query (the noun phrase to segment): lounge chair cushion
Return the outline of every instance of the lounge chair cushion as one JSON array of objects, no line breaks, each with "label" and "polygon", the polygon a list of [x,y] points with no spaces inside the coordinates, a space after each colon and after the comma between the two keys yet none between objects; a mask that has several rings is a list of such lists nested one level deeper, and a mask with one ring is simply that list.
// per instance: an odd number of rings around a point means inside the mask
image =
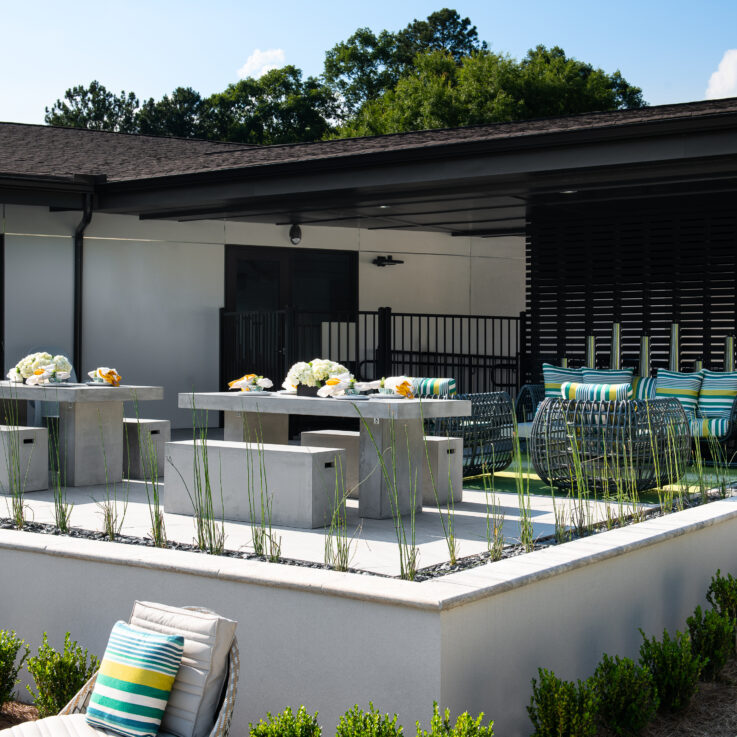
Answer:
[{"label": "lounge chair cushion", "polygon": [[633,369],[621,369],[617,370],[613,369],[601,370],[587,368],[583,368],[583,382],[586,384],[631,384],[633,377]]},{"label": "lounge chair cushion", "polygon": [[583,383],[583,369],[572,369],[560,367],[543,362],[542,368],[545,388],[545,398],[553,397],[554,398],[560,397],[561,386],[566,381]]},{"label": "lounge chair cushion", "polygon": [[179,737],[205,737],[213,726],[217,713],[221,693],[228,671],[228,655],[233,642],[237,623],[212,613],[194,611],[150,602],[136,602],[130,620],[132,624],[151,630],[168,634],[181,634],[184,638],[184,649],[182,661],[162,723],[163,730]]},{"label": "lounge chair cushion", "polygon": [[570,382],[564,382],[561,387],[561,394],[564,399],[589,400],[596,401],[608,401],[632,399],[633,395],[631,384],[624,383],[620,384],[593,384]]},{"label": "lounge chair cushion", "polygon": [[655,398],[656,382],[655,377],[648,377],[634,376],[632,380],[633,391],[634,399],[639,400],[646,400]]},{"label": "lounge chair cushion", "polygon": [[[109,737],[109,732],[92,726],[87,722],[85,714],[72,714],[70,715],[54,716],[34,721],[25,722],[3,731],[3,737]],[[159,731],[158,737],[173,737],[164,732]]]},{"label": "lounge chair cushion", "polygon": [[87,722],[93,727],[112,731],[127,737],[156,737],[159,729],[182,658],[184,639],[181,635],[170,635],[153,632],[119,621],[113,627],[87,708]]},{"label": "lounge chair cushion", "polygon": [[697,438],[723,438],[729,434],[730,428],[730,418],[690,417],[689,424],[692,437]]},{"label": "lounge chair cushion", "polygon": [[431,397],[448,398],[457,394],[456,380],[452,378],[412,378],[412,388],[413,394],[417,397]]},{"label": "lounge chair cushion", "polygon": [[702,383],[700,389],[698,401],[698,411],[703,417],[718,418],[730,416],[737,396],[737,372],[716,372],[704,369],[702,373]]},{"label": "lounge chair cushion", "polygon": [[698,404],[699,391],[701,386],[702,378],[701,372],[687,373],[676,372],[663,369],[659,369],[657,374],[656,387],[656,398],[676,398],[682,405],[684,410],[688,415],[695,416]]}]

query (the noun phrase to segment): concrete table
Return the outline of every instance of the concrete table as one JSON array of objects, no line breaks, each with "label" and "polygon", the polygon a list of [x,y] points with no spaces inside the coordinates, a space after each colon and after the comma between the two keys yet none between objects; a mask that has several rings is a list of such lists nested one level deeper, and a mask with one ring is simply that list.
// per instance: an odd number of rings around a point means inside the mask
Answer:
[{"label": "concrete table", "polygon": [[[471,416],[471,402],[464,400],[412,399],[384,399],[354,400],[302,397],[288,394],[239,392],[235,393],[179,393],[179,408],[200,409],[215,410],[241,416],[246,413],[249,429],[260,423],[263,427],[271,416],[287,417],[292,414],[331,417],[364,418],[360,423],[359,487],[359,512],[362,517],[381,519],[393,517],[391,488],[393,481],[391,446],[393,436],[395,448],[398,509],[402,515],[410,513],[412,497],[415,501],[415,508],[421,510],[423,493],[422,484],[422,464],[426,464],[422,418],[465,416]],[[381,451],[392,483],[388,484],[377,453],[377,446]],[[272,436],[263,442],[289,442],[286,429],[278,441]],[[231,428],[244,427],[243,419],[232,418]],[[242,428],[240,437],[227,439],[244,440]]]},{"label": "concrete table", "polygon": [[59,443],[62,467],[65,473],[65,484],[69,486],[80,486],[104,484],[106,480],[105,465],[107,464],[107,483],[119,483],[123,477],[123,403],[127,401],[162,400],[164,395],[163,387],[123,385],[119,386],[76,384],[68,383],[33,386],[2,381],[0,385],[0,398],[5,400],[46,401],[59,403]]}]

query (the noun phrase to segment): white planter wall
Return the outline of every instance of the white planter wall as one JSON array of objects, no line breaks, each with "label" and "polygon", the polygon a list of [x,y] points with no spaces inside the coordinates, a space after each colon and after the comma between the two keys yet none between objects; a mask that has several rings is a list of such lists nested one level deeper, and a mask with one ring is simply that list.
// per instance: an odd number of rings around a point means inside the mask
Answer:
[{"label": "white planter wall", "polygon": [[[219,309],[224,303],[224,244],[288,247],[288,227],[217,221],[185,223],[140,220],[136,217],[94,214],[85,236],[83,350],[82,374],[99,365],[114,365],[128,382],[164,385],[166,400],[141,411],[172,422],[174,428],[191,425],[190,413],[176,409],[178,391],[211,391],[217,389],[219,357]],[[395,311],[458,314],[518,315],[525,302],[524,242],[523,238],[454,238],[441,234],[303,226],[302,247],[359,251],[359,308],[369,310],[390,305]],[[7,369],[26,353],[47,347],[71,355],[73,340],[73,234],[80,212],[51,213],[42,207],[6,206],[5,323]],[[390,254],[406,263],[381,269],[370,263],[378,255]]]},{"label": "white planter wall", "polygon": [[113,622],[128,617],[134,599],[150,599],[176,605],[200,604],[239,621],[241,678],[232,734],[247,734],[248,723],[289,706],[319,711],[325,737],[331,737],[340,715],[357,702],[365,708],[370,699],[381,710],[397,712],[408,733],[418,718],[427,726],[433,699],[454,713],[483,711],[496,722],[496,734],[521,737],[531,732],[526,710],[538,666],[570,679],[589,677],[602,654],[637,656],[640,626],[650,635],[684,628],[687,616],[701,603],[714,571],[737,573],[737,497],[422,583],[295,567],[4,530],[0,535],[0,628],[14,629],[36,648],[44,630],[58,648],[66,631],[97,654],[102,653]]}]

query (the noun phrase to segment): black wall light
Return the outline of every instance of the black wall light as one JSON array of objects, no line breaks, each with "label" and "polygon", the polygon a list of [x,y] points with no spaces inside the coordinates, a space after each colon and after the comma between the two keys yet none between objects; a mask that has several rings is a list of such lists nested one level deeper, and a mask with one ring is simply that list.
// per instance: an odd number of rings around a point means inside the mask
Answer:
[{"label": "black wall light", "polygon": [[394,259],[392,255],[386,256],[378,256],[371,262],[379,267],[391,266],[405,263],[403,261]]},{"label": "black wall light", "polygon": [[301,228],[298,224],[294,224],[290,227],[289,236],[289,240],[293,245],[297,245],[301,242],[302,234]]}]

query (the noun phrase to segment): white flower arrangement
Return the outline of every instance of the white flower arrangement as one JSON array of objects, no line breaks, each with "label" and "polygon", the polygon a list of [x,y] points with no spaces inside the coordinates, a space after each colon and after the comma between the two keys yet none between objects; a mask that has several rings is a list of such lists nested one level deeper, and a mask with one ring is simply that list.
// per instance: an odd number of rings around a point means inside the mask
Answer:
[{"label": "white flower arrangement", "polygon": [[338,363],[324,359],[314,359],[309,362],[298,362],[291,367],[282,385],[283,388],[288,391],[296,391],[298,385],[302,385],[310,387],[321,387],[326,381],[332,377],[337,377],[349,373],[346,367]]},{"label": "white flower arrangement", "polygon": [[88,376],[96,383],[105,383],[115,387],[119,386],[123,378],[118,373],[115,368],[103,367],[99,367],[92,371],[88,372]]},{"label": "white flower arrangement", "polygon": [[41,385],[60,382],[69,379],[71,375],[72,367],[68,359],[62,355],[53,356],[45,352],[37,352],[26,356],[22,359],[8,372],[7,377],[11,382],[20,383],[24,381],[28,385]]},{"label": "white flower arrangement", "polygon": [[268,378],[254,374],[247,374],[238,379],[227,383],[230,390],[239,390],[243,392],[256,391],[261,391],[273,387],[273,382]]}]

